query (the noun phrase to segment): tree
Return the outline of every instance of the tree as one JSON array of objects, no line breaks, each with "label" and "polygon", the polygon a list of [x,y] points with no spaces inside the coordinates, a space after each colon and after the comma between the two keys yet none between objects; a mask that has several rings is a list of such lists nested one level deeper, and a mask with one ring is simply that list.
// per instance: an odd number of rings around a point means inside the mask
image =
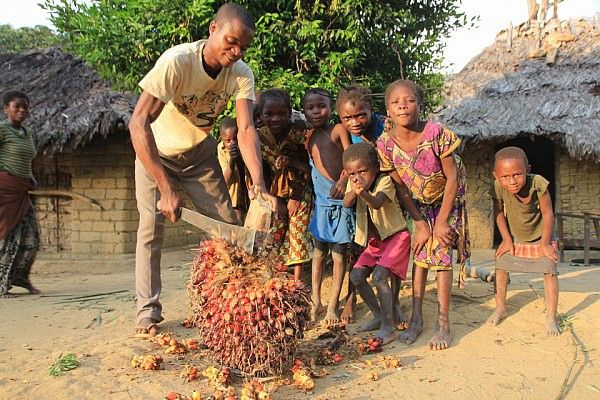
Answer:
[{"label": "tree", "polygon": [[[257,29],[254,42],[244,58],[256,75],[257,88],[284,87],[289,90],[297,108],[304,92],[308,87],[320,86],[337,93],[340,87],[352,83],[362,83],[376,92],[382,92],[388,83],[400,77],[413,79],[425,87],[430,101],[436,102],[444,78],[440,73],[444,38],[454,29],[469,23],[468,18],[458,10],[458,0],[406,0],[402,1],[332,0],[237,0],[250,10],[257,20]],[[53,24],[67,37],[74,51],[107,78],[123,89],[136,90],[137,83],[152,66],[162,52],[173,45],[206,37],[209,23],[216,9],[224,2],[215,0],[100,0],[86,4],[71,0],[46,0],[44,7],[50,11]]]},{"label": "tree", "polygon": [[17,53],[28,49],[37,48],[43,48],[62,44],[63,38],[55,33],[48,27],[40,25],[33,27],[24,27],[15,29],[10,25],[0,25],[0,53]]}]

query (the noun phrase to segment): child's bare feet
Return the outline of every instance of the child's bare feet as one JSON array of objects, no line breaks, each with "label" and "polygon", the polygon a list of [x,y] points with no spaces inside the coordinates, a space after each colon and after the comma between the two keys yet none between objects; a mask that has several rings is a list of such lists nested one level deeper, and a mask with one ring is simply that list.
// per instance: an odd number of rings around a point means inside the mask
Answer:
[{"label": "child's bare feet", "polygon": [[499,322],[505,318],[506,318],[507,314],[505,309],[499,309],[497,308],[492,315],[490,315],[486,321],[487,324],[491,326],[495,326],[499,324]]},{"label": "child's bare feet", "polygon": [[385,345],[393,341],[396,337],[395,333],[394,333],[393,329],[388,329],[380,328],[375,334],[374,332],[374,337],[377,338],[381,339],[381,345]]},{"label": "child's bare feet", "polygon": [[322,303],[318,302],[317,305],[312,305],[310,313],[310,321],[311,323],[315,323],[320,315],[322,314],[325,309]]},{"label": "child's bare feet", "polygon": [[556,337],[560,335],[560,332],[558,328],[555,316],[550,316],[546,318],[546,333],[548,337]]},{"label": "child's bare feet", "polygon": [[414,343],[422,331],[423,325],[423,321],[421,316],[413,316],[410,322],[408,329],[401,333],[398,340],[406,344],[410,344]]},{"label": "child's bare feet", "polygon": [[405,331],[410,325],[405,317],[404,313],[403,313],[399,304],[394,305],[394,324],[398,330]]},{"label": "child's bare feet", "polygon": [[374,317],[373,319],[362,325],[357,329],[357,332],[363,332],[372,331],[380,328],[381,324],[381,318],[378,318]]},{"label": "child's bare feet", "polygon": [[438,317],[432,338],[428,342],[430,349],[434,350],[438,350],[447,349],[449,346],[452,338],[450,332],[449,320],[445,317]]},{"label": "child's bare feet", "polygon": [[340,322],[341,322],[339,317],[335,311],[330,311],[328,310],[324,319],[321,324],[326,328],[335,326],[340,324]]},{"label": "child's bare feet", "polygon": [[346,325],[354,322],[354,314],[355,304],[351,301],[347,301],[344,307],[341,315],[340,318],[342,324]]}]

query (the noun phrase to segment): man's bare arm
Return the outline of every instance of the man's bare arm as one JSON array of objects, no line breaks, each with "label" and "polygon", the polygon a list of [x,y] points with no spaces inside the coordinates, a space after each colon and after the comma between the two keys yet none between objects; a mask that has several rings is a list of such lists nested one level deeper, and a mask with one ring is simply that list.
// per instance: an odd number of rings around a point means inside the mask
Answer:
[{"label": "man's bare arm", "polygon": [[166,171],[161,163],[158,150],[150,125],[159,116],[163,109],[165,104],[160,100],[147,92],[143,91],[136,105],[130,121],[129,126],[132,142],[137,157],[148,172],[154,179],[161,194],[161,210],[170,221],[175,222],[178,218],[178,210],[183,204],[182,200],[168,176]]}]

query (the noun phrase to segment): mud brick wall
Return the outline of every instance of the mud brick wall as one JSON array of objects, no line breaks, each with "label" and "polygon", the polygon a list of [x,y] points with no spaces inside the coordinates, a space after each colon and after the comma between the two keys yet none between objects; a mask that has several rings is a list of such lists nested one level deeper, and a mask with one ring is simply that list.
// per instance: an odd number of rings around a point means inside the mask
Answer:
[{"label": "mud brick wall", "polygon": [[[558,155],[559,165],[557,169],[557,202],[556,207],[557,211],[569,212],[573,213],[588,212],[600,213],[600,164],[590,160],[578,160],[571,157],[565,149],[561,149]],[[583,219],[566,218],[564,221],[564,232],[567,237],[578,238],[583,238]]]},{"label": "mud brick wall", "polygon": [[493,179],[492,172],[494,155],[493,144],[489,143],[475,143],[469,145],[462,151],[460,155],[465,164],[467,175],[467,209],[471,243],[471,247],[476,248],[489,248],[493,246],[494,223],[493,216],[493,208],[490,190],[493,184]]},{"label": "mud brick wall", "polygon": [[[68,153],[61,153],[56,158],[61,166],[71,175],[70,188],[73,192],[84,195],[97,201],[104,209],[99,209],[86,201],[75,199],[60,200],[58,204],[60,211],[63,236],[63,246],[57,246],[51,242],[53,223],[48,219],[44,226],[43,235],[49,243],[42,251],[70,251],[74,253],[97,254],[130,253],[135,251],[136,235],[139,217],[135,199],[134,168],[135,155],[128,138],[123,136],[114,136],[107,139],[97,137],[84,148]],[[201,237],[200,233],[183,222],[174,225],[167,221],[166,225],[164,247],[198,243]],[[50,215],[51,208],[47,203],[57,201],[50,198],[37,203],[36,207],[41,221],[43,215]],[[185,204],[191,204],[187,198]]]},{"label": "mud brick wall", "polygon": [[[45,252],[66,252],[71,251],[71,229],[70,231],[71,217],[70,208],[72,203],[71,198],[66,197],[32,196],[32,200],[35,208],[37,221],[40,234],[40,251]],[[64,165],[63,160],[54,157],[42,156],[36,159],[33,166],[34,175],[38,184],[37,190],[62,190],[69,191],[71,188],[71,177],[68,166]]]}]

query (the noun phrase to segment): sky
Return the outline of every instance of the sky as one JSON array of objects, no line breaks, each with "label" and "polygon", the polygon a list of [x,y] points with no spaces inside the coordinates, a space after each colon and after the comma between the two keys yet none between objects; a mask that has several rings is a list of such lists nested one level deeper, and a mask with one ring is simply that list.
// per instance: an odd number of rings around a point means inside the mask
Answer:
[{"label": "sky", "polygon": [[[446,40],[445,63],[446,71],[450,73],[459,72],[472,58],[494,42],[496,34],[501,30],[509,26],[511,22],[515,25],[525,21],[527,17],[527,0],[462,0],[460,9],[469,16],[479,15],[480,19],[474,28],[464,28],[455,32]],[[51,26],[47,12],[37,5],[44,0],[0,0],[0,24],[9,24],[16,28],[26,26],[44,25]],[[566,19],[573,17],[590,16],[600,12],[600,0],[565,0],[559,4],[559,18]]]}]

